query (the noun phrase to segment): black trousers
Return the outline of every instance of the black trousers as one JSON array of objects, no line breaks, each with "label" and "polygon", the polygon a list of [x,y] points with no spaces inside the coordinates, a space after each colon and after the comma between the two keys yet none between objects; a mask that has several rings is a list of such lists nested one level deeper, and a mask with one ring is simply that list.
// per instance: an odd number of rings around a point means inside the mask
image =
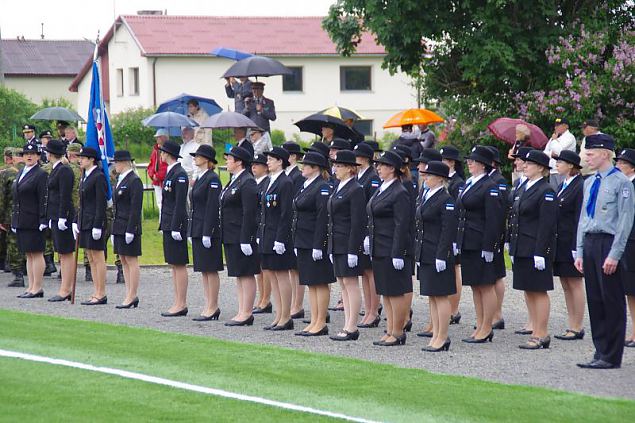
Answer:
[{"label": "black trousers", "polygon": [[622,266],[618,265],[616,272],[611,275],[607,275],[603,272],[602,267],[611,247],[614,236],[607,234],[586,234],[584,240],[583,264],[587,299],[592,333],[593,342],[596,350],[593,358],[608,362],[615,365],[621,365],[623,355],[626,326],[626,309],[624,288],[621,279]]}]

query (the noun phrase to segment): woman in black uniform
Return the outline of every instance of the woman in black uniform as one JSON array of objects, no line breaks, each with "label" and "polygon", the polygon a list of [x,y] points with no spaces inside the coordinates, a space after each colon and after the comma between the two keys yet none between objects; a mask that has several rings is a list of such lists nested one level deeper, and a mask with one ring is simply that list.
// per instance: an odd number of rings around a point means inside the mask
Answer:
[{"label": "woman in black uniform", "polygon": [[133,159],[128,151],[124,150],[115,151],[113,160],[116,172],[118,176],[116,184],[113,188],[114,216],[112,227],[114,253],[119,255],[121,261],[126,289],[126,295],[122,304],[115,308],[126,309],[138,306],[139,302],[137,293],[139,284],[140,274],[139,257],[142,253],[141,248],[142,239],[141,218],[143,207],[143,184],[135,171]]},{"label": "woman in black uniform", "polygon": [[291,236],[292,210],[292,204],[294,192],[293,183],[283,170],[289,165],[289,153],[281,147],[275,147],[270,151],[266,152],[270,182],[261,199],[261,218],[258,232],[259,248],[263,273],[271,282],[272,291],[275,309],[275,316],[273,322],[264,328],[267,330],[280,331],[293,329],[294,325],[290,312],[292,296],[292,286],[289,271],[296,266]]},{"label": "woman in black uniform", "polygon": [[35,144],[28,143],[23,146],[23,156],[25,165],[16,176],[12,189],[13,203],[13,208],[11,225],[12,231],[16,234],[17,246],[20,252],[26,255],[26,263],[28,278],[28,289],[18,298],[43,298],[42,280],[45,266],[44,256],[45,242],[43,231],[47,228],[46,207],[47,173],[40,168],[38,161],[40,157]]},{"label": "woman in black uniform", "polygon": [[[269,181],[267,163],[267,157],[263,154],[256,154],[251,163],[251,170],[257,184],[258,196],[257,209],[256,214],[258,222],[261,215],[261,202],[264,191],[268,188]],[[253,314],[272,313],[271,294],[271,285],[268,279],[265,278],[262,272],[255,275],[259,298],[253,310]]]},{"label": "woman in black uniform", "polygon": [[404,345],[406,341],[405,327],[411,303],[412,284],[413,252],[410,233],[412,217],[411,198],[399,178],[404,163],[397,152],[387,151],[376,161],[378,174],[383,182],[371,198],[366,207],[368,218],[369,248],[371,254],[373,272],[378,295],[383,295],[387,319],[386,333],[379,341],[375,341],[374,345],[387,346]]},{"label": "woman in black uniform", "polygon": [[501,221],[504,215],[499,197],[500,193],[497,186],[488,176],[493,158],[492,152],[486,147],[478,145],[474,147],[467,159],[468,168],[471,175],[458,197],[456,206],[459,214],[459,223],[457,241],[457,247],[461,253],[461,270],[463,285],[467,285],[472,287],[476,316],[476,328],[470,337],[462,340],[468,343],[483,343],[493,338],[492,323],[493,315],[496,309],[496,294],[494,288],[496,275],[493,263],[495,250],[500,239]]},{"label": "woman in black uniform", "polygon": [[330,297],[330,291],[329,284],[335,282],[332,263],[327,258],[327,247],[328,218],[326,205],[331,191],[327,182],[328,176],[326,172],[328,165],[327,159],[318,153],[310,152],[304,156],[302,172],[305,181],[293,201],[294,216],[293,223],[294,246],[297,250],[297,261],[300,284],[309,286],[310,313],[311,319],[309,325],[295,335],[304,336],[313,336],[328,335],[328,329],[326,325],[327,313]]},{"label": "woman in black uniform", "polygon": [[[634,224],[629,237],[621,261],[624,267],[622,271],[622,279],[630,313],[631,319],[631,336],[625,339],[625,347],[635,348],[635,226]],[[635,149],[626,149],[621,151],[617,158],[616,165],[622,172],[635,185]]]},{"label": "woman in black uniform", "polygon": [[568,326],[564,333],[555,337],[562,340],[570,340],[583,339],[584,335],[583,322],[585,307],[585,289],[583,283],[583,276],[574,266],[575,253],[577,248],[577,230],[583,199],[584,180],[580,174],[580,158],[575,152],[568,150],[562,150],[560,154],[556,159],[556,168],[564,181],[558,186],[557,199],[558,209],[556,246],[553,267],[554,276],[559,276],[564,293],[568,317]]},{"label": "woman in black uniform", "polygon": [[451,307],[449,296],[456,293],[453,246],[456,236],[458,224],[454,200],[446,189],[449,177],[449,167],[442,162],[430,161],[424,172],[425,183],[428,189],[416,211],[417,229],[416,260],[420,263],[419,273],[420,287],[420,294],[429,296],[432,321],[432,337],[428,345],[422,350],[433,352],[448,350],[451,342],[448,336],[448,327],[450,323]]},{"label": "woman in black uniform", "polygon": [[532,349],[549,348],[551,339],[548,333],[548,322],[550,310],[550,300],[547,292],[553,289],[553,272],[552,263],[555,246],[555,233],[557,225],[557,197],[547,179],[549,175],[549,157],[543,152],[535,150],[527,154],[524,173],[528,180],[524,191],[514,203],[513,221],[510,222],[510,255],[513,265],[513,289],[525,291],[529,317],[533,330],[533,334],[526,343],[518,346],[523,349]]},{"label": "woman in black uniform", "polygon": [[[455,201],[458,197],[459,191],[465,184],[463,166],[459,150],[453,146],[448,145],[440,149],[442,160],[449,168],[448,192]],[[459,324],[461,317],[459,306],[462,290],[462,284],[460,262],[460,255],[456,246],[456,238],[453,243],[454,264],[456,293],[449,296],[451,307],[450,324]]]},{"label": "woman in black uniform", "polygon": [[74,187],[74,174],[71,168],[60,160],[66,155],[66,146],[60,140],[50,140],[44,149],[51,165],[51,171],[48,179],[47,210],[47,217],[52,236],[54,249],[59,255],[61,266],[61,284],[57,294],[48,300],[49,302],[70,301],[72,288],[74,266],[73,255],[75,244],[71,227],[75,212],[72,200],[72,195]]},{"label": "woman in black uniform", "polygon": [[189,262],[187,243],[187,196],[189,183],[187,174],[178,161],[180,148],[177,144],[171,141],[167,141],[159,147],[161,159],[167,163],[167,172],[163,184],[163,197],[159,228],[163,233],[163,248],[165,261],[171,266],[175,297],[172,305],[167,312],[160,313],[164,317],[171,317],[186,316],[188,312],[187,301],[188,276],[186,266]]},{"label": "woman in black uniform", "polygon": [[254,320],[252,312],[256,293],[256,284],[254,275],[260,273],[260,260],[257,251],[256,235],[257,227],[257,218],[256,214],[258,197],[258,190],[254,177],[246,170],[250,164],[252,157],[249,152],[241,147],[233,147],[230,152],[225,154],[227,169],[233,176],[221,193],[220,201],[221,207],[221,232],[226,261],[228,276],[237,278],[238,303],[239,307],[238,314],[225,324],[231,326],[239,326],[252,325]]},{"label": "woman in black uniform", "polygon": [[105,252],[106,243],[105,234],[105,218],[107,202],[107,181],[99,163],[99,152],[92,147],[83,147],[78,154],[80,158],[80,167],[83,172],[83,177],[79,187],[79,209],[77,215],[77,222],[73,224],[73,231],[79,238],[79,247],[86,251],[91,269],[95,291],[89,300],[81,303],[83,305],[98,305],[107,303],[107,298],[105,290],[106,273]]},{"label": "woman in black uniform", "polygon": [[223,270],[223,261],[220,231],[219,210],[219,200],[222,187],[219,177],[214,171],[216,163],[216,152],[210,145],[201,144],[195,153],[190,153],[198,170],[198,175],[190,192],[191,215],[190,224],[190,236],[192,240],[193,267],[195,272],[201,272],[202,282],[205,300],[205,307],[200,316],[193,319],[195,321],[203,321],[218,320],[220,313],[218,305],[219,286],[220,282],[218,272]]},{"label": "woman in black uniform", "polygon": [[[380,297],[376,292],[370,256],[370,251],[366,248],[367,242],[365,239],[363,254],[359,257],[359,265],[363,269],[362,284],[365,313],[361,323],[357,325],[360,328],[368,328],[377,327],[380,321],[379,312]],[[356,160],[359,165],[357,180],[364,190],[366,204],[381,184],[373,165],[374,152],[372,147],[365,143],[359,143],[354,149]],[[368,236],[367,229],[364,236]]]},{"label": "woman in black uniform", "polygon": [[327,202],[327,207],[329,218],[328,251],[334,267],[334,273],[341,287],[345,318],[345,323],[343,329],[335,335],[329,337],[334,340],[339,341],[357,340],[359,336],[357,325],[361,302],[361,298],[358,279],[363,272],[359,265],[359,256],[362,252],[362,248],[364,229],[367,223],[365,211],[365,198],[363,189],[357,182],[356,178],[358,166],[353,152],[348,150],[339,150],[333,162],[335,176],[339,182]]}]

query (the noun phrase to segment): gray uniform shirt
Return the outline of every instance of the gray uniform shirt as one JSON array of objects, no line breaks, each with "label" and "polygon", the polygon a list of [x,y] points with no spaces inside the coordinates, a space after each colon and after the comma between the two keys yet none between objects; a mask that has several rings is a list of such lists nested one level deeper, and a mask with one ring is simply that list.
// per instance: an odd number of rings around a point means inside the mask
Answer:
[{"label": "gray uniform shirt", "polygon": [[577,234],[577,257],[583,258],[584,234],[589,233],[602,233],[614,235],[614,239],[608,257],[618,261],[621,259],[632,227],[635,211],[635,201],[633,193],[633,185],[625,175],[618,171],[608,176],[612,168],[600,173],[602,177],[596,204],[594,219],[587,215],[586,208],[590,195],[591,187],[595,179],[595,173],[585,180],[584,187],[584,196]]}]

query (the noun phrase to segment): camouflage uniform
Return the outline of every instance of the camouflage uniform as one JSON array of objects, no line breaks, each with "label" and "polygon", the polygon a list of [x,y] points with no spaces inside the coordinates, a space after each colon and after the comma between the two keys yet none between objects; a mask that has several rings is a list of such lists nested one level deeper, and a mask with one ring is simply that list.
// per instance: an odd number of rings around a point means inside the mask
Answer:
[{"label": "camouflage uniform", "polygon": [[11,225],[12,199],[12,186],[19,172],[18,166],[10,166],[0,172],[0,221],[6,229],[7,245],[7,251],[6,264],[14,275],[15,277],[10,286],[24,286],[24,281],[23,277],[26,264],[26,256],[18,251],[16,235],[10,229]]},{"label": "camouflage uniform", "polygon": [[[106,237],[110,238],[112,230],[112,224],[114,220],[114,210],[111,202],[106,211]],[[115,255],[115,263],[117,270],[117,274],[116,283],[124,283],[123,269],[119,255]],[[118,175],[115,170],[114,162],[109,168],[109,172],[111,188],[114,189],[117,183]]]},{"label": "camouflage uniform", "polygon": [[[9,272],[9,269],[5,267],[6,256],[7,240],[6,232],[0,230],[0,270],[4,270],[5,272]],[[13,157],[13,147],[5,147],[4,152],[4,157]],[[5,169],[6,169],[10,166],[4,162],[0,167],[0,172]]]}]

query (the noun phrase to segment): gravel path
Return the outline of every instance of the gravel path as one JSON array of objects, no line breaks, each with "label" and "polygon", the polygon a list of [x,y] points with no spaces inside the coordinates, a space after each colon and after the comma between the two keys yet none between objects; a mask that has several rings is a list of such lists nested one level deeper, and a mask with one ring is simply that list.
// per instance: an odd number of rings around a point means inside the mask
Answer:
[{"label": "gravel path", "polygon": [[[494,343],[475,345],[462,343],[460,339],[470,335],[474,319],[470,288],[465,289],[461,307],[463,317],[460,324],[450,326],[451,347],[449,353],[425,353],[420,350],[428,341],[413,335],[421,328],[428,309],[426,299],[416,296],[414,303],[414,327],[404,347],[376,347],[371,344],[383,334],[385,323],[374,329],[364,329],[358,342],[334,342],[325,337],[307,338],[294,336],[290,331],[273,333],[261,329],[271,321],[270,315],[259,315],[252,327],[229,328],[223,325],[224,321],[232,317],[236,309],[233,282],[222,272],[220,302],[221,320],[214,322],[193,322],[190,318],[198,315],[202,306],[202,289],[198,283],[198,276],[190,271],[189,316],[184,318],[163,318],[158,314],[170,305],[172,296],[172,285],[167,268],[144,268],[141,273],[140,304],[139,309],[115,310],[113,306],[123,299],[124,285],[114,285],[115,272],[109,269],[107,290],[109,305],[91,307],[47,302],[46,298],[55,294],[58,286],[57,278],[45,278],[45,299],[26,300],[15,298],[22,290],[5,286],[13,278],[7,273],[0,273],[0,308],[10,309],[140,327],[150,327],[165,331],[211,336],[220,339],[272,345],[393,364],[402,367],[418,368],[440,373],[470,376],[499,382],[547,387],[596,395],[635,398],[633,383],[635,375],[635,349],[626,348],[622,370],[597,371],[578,369],[575,363],[589,360],[593,353],[588,320],[584,321],[588,336],[582,341],[560,341],[553,338],[550,350],[527,351],[517,348],[527,338],[512,333],[526,321],[526,313],[522,293],[511,289],[511,277],[507,279],[508,289],[504,307],[507,329],[495,332]],[[551,294],[552,308],[549,331],[553,334],[558,333],[566,326],[566,313],[562,290],[556,281],[556,290]],[[83,269],[80,269],[77,296],[78,302],[86,299],[91,292],[92,285],[83,281]],[[334,334],[343,322],[343,312],[331,312],[330,332]],[[333,284],[332,304],[339,294],[339,288]],[[300,321],[296,321],[296,329],[304,327]]]}]

